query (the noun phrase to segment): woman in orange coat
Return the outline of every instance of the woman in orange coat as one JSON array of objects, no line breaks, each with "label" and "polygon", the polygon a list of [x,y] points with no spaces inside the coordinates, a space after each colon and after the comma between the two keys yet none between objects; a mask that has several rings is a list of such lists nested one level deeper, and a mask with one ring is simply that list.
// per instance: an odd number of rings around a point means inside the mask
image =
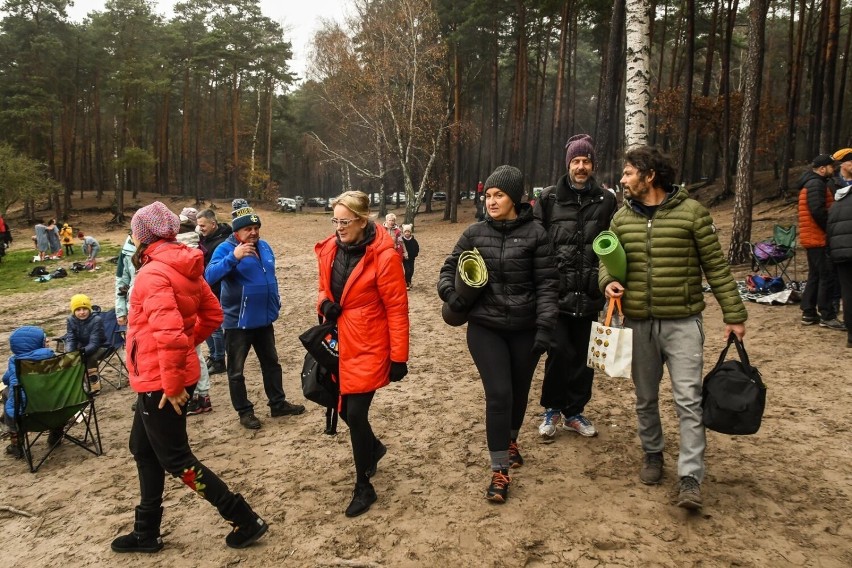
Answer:
[{"label": "woman in orange coat", "polygon": [[391,382],[400,380],[408,373],[409,332],[408,301],[402,265],[387,232],[369,219],[369,196],[359,191],[347,191],[332,201],[334,234],[317,244],[315,248],[319,269],[319,293],[317,307],[324,317],[338,322],[339,358],[340,416],[349,426],[356,472],[356,481],[353,497],[345,513],[350,518],[367,511],[377,498],[370,479],[376,472],[378,462],[388,451],[374,434],[367,417],[375,391]]}]

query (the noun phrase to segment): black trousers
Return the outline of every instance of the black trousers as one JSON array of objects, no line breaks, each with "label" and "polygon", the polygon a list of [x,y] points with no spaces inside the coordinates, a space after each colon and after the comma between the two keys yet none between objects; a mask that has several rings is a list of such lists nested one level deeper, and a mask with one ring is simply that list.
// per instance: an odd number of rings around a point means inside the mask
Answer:
[{"label": "black trousers", "polygon": [[486,433],[489,452],[507,451],[512,434],[521,429],[528,402],[528,397],[533,374],[539,358],[531,353],[534,343],[536,330],[504,330],[486,327],[475,323],[468,323],[467,336],[468,348],[481,377],[485,392],[486,404]]},{"label": "black trousers", "polygon": [[342,396],[342,405],[340,416],[349,428],[356,473],[356,483],[364,483],[369,481],[366,473],[372,465],[374,448],[379,444],[369,422],[369,410],[376,391],[346,395]]},{"label": "black trousers", "polygon": [[[157,408],[164,391],[139,393],[130,435],[129,448],[136,462],[139,477],[141,498],[139,507],[140,511],[158,511],[162,505],[166,472],[180,479],[191,489],[218,509],[220,513],[231,510],[236,502],[236,498],[223,481],[197,459],[190,448],[186,428],[186,405],[179,416],[168,401],[162,409]],[[191,397],[195,385],[186,389]]]},{"label": "black trousers", "polygon": [[841,291],[843,306],[843,317],[847,330],[847,341],[852,342],[852,262],[840,263],[835,264],[836,270]]},{"label": "black trousers", "polygon": [[593,318],[578,318],[560,315],[556,326],[553,347],[548,350],[546,362],[540,402],[541,406],[545,408],[561,409],[567,418],[583,412],[592,395],[594,371],[585,364]]},{"label": "black trousers", "polygon": [[404,275],[407,286],[411,284],[412,278],[414,272],[414,268],[415,260],[413,259],[404,259],[403,261]]},{"label": "black trousers", "polygon": [[244,373],[244,367],[250,348],[254,349],[260,363],[264,389],[271,407],[279,406],[286,400],[283,388],[282,369],[278,359],[273,326],[251,329],[225,329],[225,345],[230,395],[233,406],[240,416],[253,412],[253,403],[248,399]]},{"label": "black trousers", "polygon": [[826,247],[806,248],[808,264],[808,277],[801,301],[801,310],[805,316],[815,317],[819,310],[819,317],[824,321],[834,319],[836,315],[833,304],[835,288],[834,269],[828,255]]}]

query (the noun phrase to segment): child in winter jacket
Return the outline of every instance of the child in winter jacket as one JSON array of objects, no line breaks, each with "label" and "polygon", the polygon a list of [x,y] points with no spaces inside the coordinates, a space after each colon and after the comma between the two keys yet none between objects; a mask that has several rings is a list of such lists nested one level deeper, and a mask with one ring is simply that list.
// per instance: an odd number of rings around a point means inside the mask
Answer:
[{"label": "child in winter jacket", "polygon": [[[43,360],[55,356],[54,350],[47,348],[47,335],[41,328],[33,326],[24,326],[13,331],[9,338],[10,347],[13,354],[8,360],[8,368],[1,379],[8,388],[8,397],[5,404],[5,425],[10,435],[11,443],[6,449],[6,453],[18,458],[23,457],[23,451],[15,422],[16,412],[15,386],[18,384],[18,380],[15,365],[17,359],[36,360]],[[60,429],[57,433],[51,431],[48,437],[48,443],[54,445],[62,435]],[[22,400],[24,407],[27,400]]]},{"label": "child in winter jacket", "polygon": [[397,224],[397,218],[395,214],[391,213],[386,214],[384,226],[393,241],[393,248],[399,255],[401,260],[404,260],[407,254],[406,249],[402,242],[402,232]]},{"label": "child in winter jacket", "polygon": [[97,395],[101,389],[100,379],[97,373],[97,366],[107,350],[107,343],[103,323],[98,312],[94,314],[91,299],[83,294],[76,294],[71,299],[70,303],[71,315],[67,320],[67,329],[65,339],[65,346],[66,352],[78,350],[83,350],[88,369],[87,371],[91,392]]},{"label": "child in winter jacket", "polygon": [[62,228],[59,232],[60,237],[65,249],[66,256],[74,255],[73,240],[74,236],[73,229],[69,224],[65,223]]},{"label": "child in winter jacket", "polygon": [[411,288],[415,260],[419,253],[419,243],[413,235],[413,224],[402,224],[402,242],[405,248],[406,253],[403,262],[404,272],[407,290],[410,290]]}]

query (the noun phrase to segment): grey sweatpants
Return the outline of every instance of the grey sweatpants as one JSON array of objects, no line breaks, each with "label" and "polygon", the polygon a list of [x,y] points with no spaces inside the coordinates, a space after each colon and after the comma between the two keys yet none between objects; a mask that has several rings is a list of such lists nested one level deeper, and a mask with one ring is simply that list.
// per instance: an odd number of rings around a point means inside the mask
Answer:
[{"label": "grey sweatpants", "polygon": [[646,320],[626,320],[626,326],[633,330],[633,346],[632,375],[636,393],[636,408],[638,420],[638,433],[644,452],[660,452],[665,447],[659,409],[659,388],[665,363],[671,377],[672,393],[679,421],[680,447],[678,466],[678,477],[691,476],[701,483],[704,475],[705,428],[702,422],[701,393],[702,388],[704,332],[701,313],[687,318],[671,320],[650,319]]}]

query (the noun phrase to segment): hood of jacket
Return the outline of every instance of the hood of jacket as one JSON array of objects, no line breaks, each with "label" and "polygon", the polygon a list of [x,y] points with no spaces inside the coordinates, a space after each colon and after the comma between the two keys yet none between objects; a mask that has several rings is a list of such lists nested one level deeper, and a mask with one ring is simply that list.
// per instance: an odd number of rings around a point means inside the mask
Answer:
[{"label": "hood of jacket", "polygon": [[852,189],[852,186],[846,186],[836,191],[836,192],[834,197],[835,201],[839,201],[847,197],[850,193],[850,189]]},{"label": "hood of jacket", "polygon": [[[685,188],[675,185],[673,185],[666,189],[666,196],[657,208],[671,208],[676,206],[689,197],[688,192]],[[645,205],[633,199],[625,198],[625,206],[629,207],[637,213],[647,216]]]},{"label": "hood of jacket", "polygon": [[204,268],[203,256],[199,250],[174,241],[161,240],[149,245],[143,256],[143,268],[148,262],[155,261],[163,262],[181,274],[191,279],[203,278]]},{"label": "hood of jacket", "polygon": [[806,170],[802,175],[799,180],[799,188],[804,187],[808,182],[812,180],[817,179],[823,182],[827,182],[830,178],[825,176],[821,176],[812,170]]},{"label": "hood of jacket", "polygon": [[9,341],[12,352],[18,357],[26,359],[26,355],[37,350],[45,348],[46,333],[40,328],[35,326],[24,326],[15,330],[10,336]]}]

